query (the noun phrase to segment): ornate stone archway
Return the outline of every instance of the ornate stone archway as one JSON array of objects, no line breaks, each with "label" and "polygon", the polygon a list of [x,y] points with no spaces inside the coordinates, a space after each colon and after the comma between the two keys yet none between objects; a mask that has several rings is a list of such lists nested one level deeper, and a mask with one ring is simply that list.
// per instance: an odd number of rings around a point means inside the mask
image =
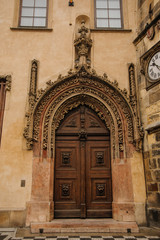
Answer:
[{"label": "ornate stone archway", "polygon": [[131,171],[130,159],[132,155],[138,148],[142,135],[137,114],[130,103],[129,99],[125,90],[123,91],[118,88],[117,83],[111,83],[105,73],[103,77],[98,76],[94,70],[90,71],[84,66],[80,66],[76,72],[69,71],[68,75],[64,77],[60,76],[56,82],[52,83],[51,81],[47,83],[47,89],[39,91],[39,95],[30,106],[30,111],[27,115],[27,125],[24,132],[24,135],[27,141],[27,145],[28,149],[33,149],[33,162],[32,185],[31,201],[27,203],[27,226],[32,222],[44,222],[52,220],[54,211],[53,193],[54,171],[55,132],[58,127],[60,122],[69,111],[80,105],[86,105],[93,109],[104,122],[109,129],[111,134],[112,150],[111,154],[112,168],[113,196],[113,218],[117,220],[131,221],[135,221],[134,201]]}]

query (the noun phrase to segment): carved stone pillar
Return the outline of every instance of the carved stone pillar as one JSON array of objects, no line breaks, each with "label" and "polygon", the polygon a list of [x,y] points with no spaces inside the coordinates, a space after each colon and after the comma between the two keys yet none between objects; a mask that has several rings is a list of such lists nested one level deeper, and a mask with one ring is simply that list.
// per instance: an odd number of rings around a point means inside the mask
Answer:
[{"label": "carved stone pillar", "polygon": [[33,60],[32,62],[31,69],[30,86],[29,93],[29,107],[31,110],[34,106],[35,101],[36,97],[37,85],[37,78],[38,68],[38,64],[37,60]]}]

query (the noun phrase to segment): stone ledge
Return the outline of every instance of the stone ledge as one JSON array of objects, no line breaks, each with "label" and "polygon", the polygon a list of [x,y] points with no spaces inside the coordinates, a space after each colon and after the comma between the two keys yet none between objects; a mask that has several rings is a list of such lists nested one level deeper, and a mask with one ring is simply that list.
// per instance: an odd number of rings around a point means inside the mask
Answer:
[{"label": "stone ledge", "polygon": [[145,129],[149,134],[156,132],[160,130],[160,122],[159,121],[148,125]]},{"label": "stone ledge", "polygon": [[122,222],[116,221],[112,219],[60,219],[56,219],[51,222],[37,223],[31,223],[31,232],[34,233],[62,233],[68,232],[73,233],[71,232],[78,233],[87,233],[91,232],[94,233],[94,232],[98,233],[119,232],[123,232],[125,233],[130,232],[135,233],[139,232],[139,229],[136,223],[137,222]]},{"label": "stone ledge", "polygon": [[51,28],[40,28],[36,27],[38,28],[32,27],[34,28],[30,27],[10,27],[11,30],[16,31],[43,31],[50,32],[54,30]]}]

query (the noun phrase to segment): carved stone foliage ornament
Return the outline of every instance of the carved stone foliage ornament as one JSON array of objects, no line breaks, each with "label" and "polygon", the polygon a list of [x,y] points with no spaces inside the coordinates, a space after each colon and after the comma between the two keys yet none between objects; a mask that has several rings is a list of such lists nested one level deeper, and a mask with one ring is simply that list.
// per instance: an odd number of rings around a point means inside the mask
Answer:
[{"label": "carved stone foliage ornament", "polygon": [[[128,142],[132,143],[136,139],[140,139],[141,137],[139,130],[139,123],[136,118],[133,98],[135,93],[134,84],[134,70],[132,66],[130,70],[129,69],[131,86],[130,87],[131,92],[130,99],[128,98],[126,89],[122,90],[118,88],[118,81],[110,82],[106,74],[102,76],[98,76],[95,70],[88,67],[87,62],[90,56],[90,49],[92,45],[92,41],[89,35],[89,31],[85,26],[84,20],[82,21],[82,25],[79,31],[80,36],[76,39],[74,43],[78,59],[76,69],[74,72],[71,68],[67,76],[58,75],[59,76],[56,82],[48,81],[46,89],[40,89],[37,94],[36,88],[37,84],[37,62],[34,60],[31,67],[31,74],[29,98],[29,112],[26,114],[27,122],[24,135],[27,140],[27,145],[28,149],[31,149],[34,141],[39,143],[40,148],[49,149],[54,148],[54,137],[55,131],[58,127],[60,122],[70,110],[81,105],[81,130],[79,134],[81,142],[87,138],[84,127],[83,118],[83,105],[87,105],[96,112],[110,130],[112,138],[113,152],[113,156],[115,156],[115,151],[124,151],[124,146]],[[95,127],[95,122],[91,125]],[[131,95],[133,95],[131,100]]]},{"label": "carved stone foliage ornament", "polygon": [[139,142],[143,136],[144,133],[143,132],[142,126],[141,126],[139,114],[137,106],[137,96],[136,92],[137,92],[136,86],[135,71],[135,67],[133,63],[132,62],[129,66],[128,70],[129,72],[129,84],[130,96],[129,94],[130,103],[131,105],[135,116],[137,127],[139,130],[139,134],[140,138],[136,141],[135,142],[137,150],[138,150],[139,147],[140,149]]},{"label": "carved stone foliage ornament", "polygon": [[5,89],[6,91],[10,91],[11,89],[11,75],[0,75],[0,79],[2,79],[5,83]]},{"label": "carved stone foliage ornament", "polygon": [[146,89],[148,90],[156,85],[160,83],[160,41],[147,52],[141,57],[141,64],[142,68],[141,73],[143,73],[145,75],[146,83]]},{"label": "carved stone foliage ornament", "polygon": [[31,66],[31,71],[30,82],[29,97],[29,104],[30,106],[28,107],[32,108],[34,107],[34,103],[36,98],[37,88],[37,76],[38,66],[38,62],[35,60],[33,60]]},{"label": "carved stone foliage ornament", "polygon": [[[34,106],[26,116],[27,118],[27,122],[24,135],[27,140],[27,145],[28,149],[32,148],[33,141],[41,142],[42,143],[41,147],[46,148],[50,147],[54,149],[54,135],[55,131],[58,127],[60,122],[69,111],[81,105],[86,105],[93,109],[106,124],[111,133],[113,145],[113,152],[114,152],[118,142],[119,151],[124,151],[124,142],[127,141],[132,142],[136,139],[140,139],[141,137],[139,130],[139,126],[135,116],[133,107],[130,102],[125,90],[120,90],[115,82],[113,83],[109,81],[106,74],[101,77],[96,74],[95,70],[88,70],[84,65],[73,72],[64,77],[59,76],[58,80],[53,83],[51,81],[45,90],[40,90],[38,95],[35,100]],[[123,126],[127,126],[127,129],[125,131]]]},{"label": "carved stone foliage ornament", "polygon": [[27,140],[27,147],[28,149],[32,149],[33,145],[33,138],[31,137],[29,137],[29,132],[28,132],[30,124],[32,124],[33,118],[32,120],[32,115],[35,104],[37,100],[37,78],[38,66],[38,62],[37,60],[33,60],[31,63],[31,70],[30,81],[29,96],[29,100],[28,112],[26,114],[27,123],[25,128],[24,131],[24,136]]}]

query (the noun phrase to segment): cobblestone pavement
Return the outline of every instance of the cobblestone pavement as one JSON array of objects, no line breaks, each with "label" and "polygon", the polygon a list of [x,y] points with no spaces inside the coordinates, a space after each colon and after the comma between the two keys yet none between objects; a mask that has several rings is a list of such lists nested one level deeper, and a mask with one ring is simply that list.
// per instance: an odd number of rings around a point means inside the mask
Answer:
[{"label": "cobblestone pavement", "polygon": [[68,235],[64,236],[43,236],[28,236],[16,237],[16,229],[6,229],[1,230],[0,228],[0,240],[160,240],[160,236],[138,236],[134,236],[134,234],[131,236],[130,236],[123,234],[118,234],[120,235],[115,234],[108,236],[102,235],[104,234],[97,236],[88,235],[86,236],[81,235],[71,236]]},{"label": "cobblestone pavement", "polygon": [[111,235],[113,236],[47,236],[39,237],[35,236],[31,237],[18,237],[12,236],[14,235],[9,232],[2,232],[4,233],[0,233],[0,240],[22,240],[20,239],[27,240],[160,240],[160,237],[156,236],[124,236],[126,235],[117,236]]}]

